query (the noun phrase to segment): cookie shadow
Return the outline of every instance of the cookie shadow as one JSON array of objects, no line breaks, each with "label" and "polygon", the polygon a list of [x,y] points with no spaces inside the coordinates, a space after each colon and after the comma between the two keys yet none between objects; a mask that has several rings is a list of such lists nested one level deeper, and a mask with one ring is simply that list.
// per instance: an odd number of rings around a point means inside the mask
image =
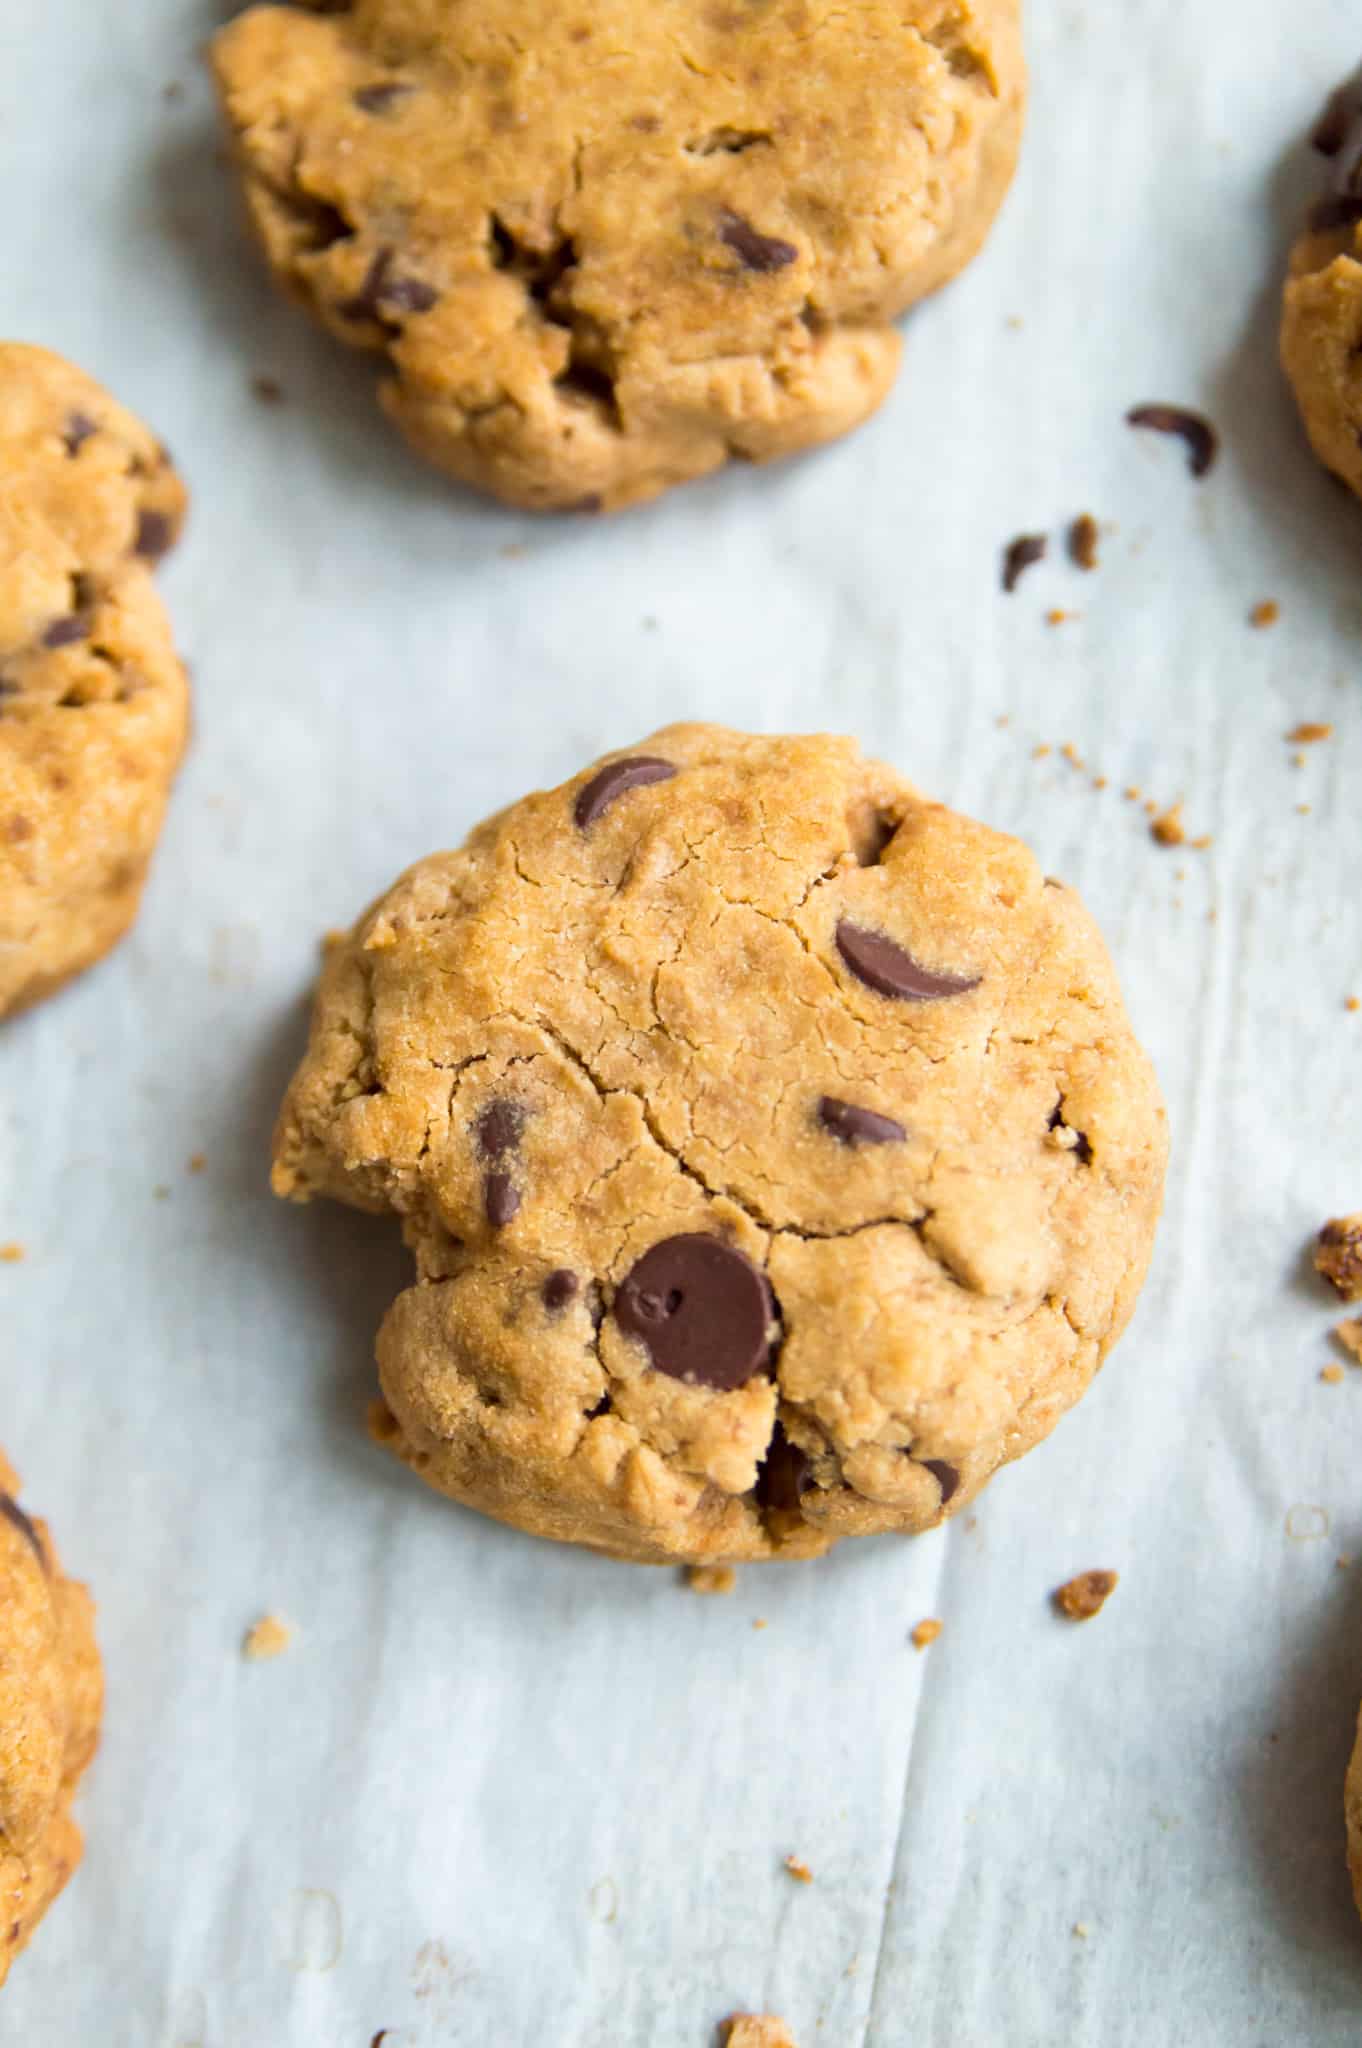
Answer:
[{"label": "cookie shadow", "polygon": [[1266,539],[1283,557],[1283,574],[1306,607],[1322,608],[1342,624],[1362,627],[1362,503],[1329,475],[1312,452],[1279,357],[1281,295],[1291,249],[1322,182],[1319,160],[1302,140],[1292,143],[1266,179],[1263,209],[1272,223],[1272,261],[1236,343],[1211,378],[1213,413],[1223,432],[1227,459],[1237,467],[1246,486],[1247,511]]}]

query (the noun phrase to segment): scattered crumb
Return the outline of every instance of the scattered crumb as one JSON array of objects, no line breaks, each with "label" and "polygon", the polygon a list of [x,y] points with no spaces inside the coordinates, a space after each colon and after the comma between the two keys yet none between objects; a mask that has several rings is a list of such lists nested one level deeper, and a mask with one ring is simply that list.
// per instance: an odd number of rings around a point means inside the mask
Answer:
[{"label": "scattered crumb", "polygon": [[203,1173],[207,1165],[206,1157],[203,1153],[197,1152],[189,1157],[187,1164],[187,1171],[192,1175],[197,1175]]},{"label": "scattered crumb", "polygon": [[0,1262],[9,1263],[18,1263],[24,1260],[26,1256],[25,1246],[17,1242],[8,1242],[0,1245]]},{"label": "scattered crumb", "polygon": [[161,96],[164,103],[173,105],[183,99],[185,90],[183,84],[178,80],[170,80],[162,88]]},{"label": "scattered crumb", "polygon": [[156,1184],[152,1189],[153,1197],[157,1200],[166,1200],[170,1197],[171,1189],[167,1184]]},{"label": "scattered crumb", "polygon": [[1329,1535],[1330,1524],[1327,1512],[1317,1505],[1301,1503],[1292,1506],[1285,1518],[1285,1531],[1291,1540],[1301,1542],[1321,1540]]},{"label": "scattered crumb", "polygon": [[247,1632],[242,1642],[242,1654],[250,1661],[263,1661],[277,1657],[288,1648],[292,1635],[291,1627],[278,1616],[266,1615],[257,1620]]},{"label": "scattered crumb", "polygon": [[1302,752],[1297,752],[1292,757],[1292,765],[1297,768],[1303,768],[1306,764],[1306,755]]},{"label": "scattered crumb", "polygon": [[1108,1570],[1091,1570],[1080,1574],[1055,1590],[1052,1595],[1052,1601],[1057,1610],[1071,1621],[1086,1621],[1098,1614],[1118,1583],[1118,1574]]},{"label": "scattered crumb", "polygon": [[1186,841],[1191,850],[1202,851],[1209,849],[1214,843],[1212,834],[1203,834]]},{"label": "scattered crumb", "polygon": [[1108,786],[1108,778],[1104,775],[1098,775],[1093,778],[1093,786],[1095,790],[1100,791],[1105,790]]},{"label": "scattered crumb", "polygon": [[1354,1561],[1352,1553],[1339,1553],[1335,1561],[1336,1569],[1347,1570]]},{"label": "scattered crumb", "polygon": [[[1349,1319],[1334,1327],[1333,1335],[1358,1364],[1362,1364],[1362,1319]],[[1340,1368],[1334,1367],[1339,1377],[1343,1376]]]},{"label": "scattered crumb", "polygon": [[1340,1384],[1344,1381],[1345,1375],[1344,1368],[1334,1362],[1322,1367],[1319,1376],[1322,1382],[1333,1385]]},{"label": "scattered crumb", "polygon": [[1182,820],[1182,802],[1178,801],[1160,814],[1156,809],[1151,822],[1151,834],[1158,843],[1167,846],[1183,845],[1187,839]]},{"label": "scattered crumb", "polygon": [[1139,801],[1142,797],[1142,791],[1138,785],[1127,785],[1122,792],[1125,799],[1131,801]]},{"label": "scattered crumb", "polygon": [[1032,758],[1038,760],[1048,757],[1052,751],[1051,745],[1041,743],[1032,748]]},{"label": "scattered crumb", "polygon": [[733,1567],[721,1564],[702,1566],[689,1566],[686,1572],[686,1582],[693,1592],[705,1595],[726,1595],[733,1592],[736,1582],[736,1575]]},{"label": "scattered crumb", "polygon": [[1067,532],[1067,545],[1069,556],[1076,566],[1085,571],[1095,571],[1099,565],[1099,527],[1092,514],[1084,513],[1075,518]]},{"label": "scattered crumb", "polygon": [[1074,1938],[1082,1940],[1088,1940],[1090,1931],[1088,1925],[1082,1922],[1075,1922],[1071,1930]]},{"label": "scattered crumb", "polygon": [[1303,721],[1285,736],[1288,742],[1298,745],[1312,744],[1326,740],[1332,736],[1333,728],[1331,723],[1312,721]]},{"label": "scattered crumb", "polygon": [[1362,999],[1355,995],[1350,995],[1345,1000],[1344,1006],[1346,1011],[1354,1013],[1362,1008]]},{"label": "scattered crumb", "polygon": [[1264,629],[1275,625],[1280,617],[1280,606],[1275,600],[1263,600],[1253,606],[1249,614],[1249,624],[1256,629]]},{"label": "scattered crumb", "polygon": [[1051,627],[1056,627],[1078,618],[1079,614],[1060,608],[1051,608],[1045,615],[1045,622]]},{"label": "scattered crumb", "polygon": [[1159,806],[1157,801],[1151,798],[1145,798],[1143,801],[1143,808],[1148,816],[1152,817],[1158,814]]},{"label": "scattered crumb", "polygon": [[1072,742],[1066,742],[1060,749],[1062,757],[1072,766],[1080,769],[1085,766],[1084,760]]},{"label": "scattered crumb", "polygon": [[370,2048],[382,2048],[382,2044],[387,2039],[390,2029],[384,2028],[376,2032],[370,2044]]},{"label": "scattered crumb", "polygon": [[1312,810],[1312,805],[1307,802],[1296,805],[1295,809],[1298,815],[1309,815]]},{"label": "scattered crumb", "polygon": [[812,1884],[813,1874],[807,1863],[793,1854],[788,1854],[784,1859],[784,1867],[791,1877],[801,1884]]},{"label": "scattered crumb", "polygon": [[996,717],[995,724],[999,729],[1004,729],[1008,727],[1010,723],[1010,717],[1006,714],[1001,714]]},{"label": "scattered crumb", "polygon": [[774,2015],[734,2014],[723,2022],[720,2032],[721,2048],[796,2048],[793,2039],[784,2021]]},{"label": "scattered crumb", "polygon": [[1327,1221],[1318,1234],[1313,1259],[1315,1269],[1332,1285],[1343,1300],[1350,1303],[1362,1300],[1362,1212]]},{"label": "scattered crumb", "polygon": [[943,1625],[939,1618],[925,1618],[911,1630],[909,1639],[916,1650],[922,1651],[937,1639],[941,1633]]},{"label": "scattered crumb", "polygon": [[1006,546],[1003,556],[1002,589],[1009,594],[1015,590],[1022,576],[1028,568],[1045,558],[1048,542],[1044,534],[1024,534],[1016,537]]},{"label": "scattered crumb", "polygon": [[1007,327],[1013,331],[1022,331],[1025,322],[1021,316],[1014,315],[1008,317],[1006,321]]},{"label": "scattered crumb", "polygon": [[758,1631],[766,1629],[769,1624],[767,1618],[755,1618],[752,1622],[752,1627],[754,1631]]},{"label": "scattered crumb", "polygon": [[253,394],[260,402],[271,405],[282,402],[284,395],[283,386],[272,376],[257,374],[251,378],[251,387]]},{"label": "scattered crumb", "polygon": [[502,545],[498,550],[499,555],[504,559],[521,559],[528,551],[523,543],[512,542]]}]

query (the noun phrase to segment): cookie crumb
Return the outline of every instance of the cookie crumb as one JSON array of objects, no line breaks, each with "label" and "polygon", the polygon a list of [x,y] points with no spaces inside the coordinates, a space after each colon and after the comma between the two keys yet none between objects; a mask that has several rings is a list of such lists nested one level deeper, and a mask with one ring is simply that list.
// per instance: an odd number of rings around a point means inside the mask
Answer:
[{"label": "cookie crumb", "polygon": [[242,1642],[242,1655],[252,1661],[264,1661],[277,1657],[289,1647],[292,1635],[291,1627],[279,1617],[271,1614],[259,1618],[247,1632]]},{"label": "cookie crumb", "polygon": [[791,1853],[786,1855],[783,1860],[785,1869],[791,1877],[801,1884],[811,1884],[813,1880],[813,1872],[806,1862]]},{"label": "cookie crumb", "polygon": [[1000,729],[1006,729],[1010,724],[1010,718],[1008,714],[1000,714],[995,719],[995,725]]},{"label": "cookie crumb", "polygon": [[1344,1368],[1336,1363],[1330,1363],[1321,1368],[1319,1375],[1320,1380],[1328,1384],[1335,1385],[1340,1384],[1344,1381],[1345,1375]]},{"label": "cookie crumb", "polygon": [[[1332,1334],[1350,1355],[1356,1363],[1362,1365],[1362,1318],[1348,1319],[1334,1327]],[[1341,1379],[1343,1375],[1340,1367],[1335,1369]]]},{"label": "cookie crumb", "polygon": [[1032,748],[1032,759],[1039,760],[1048,757],[1052,751],[1051,745],[1042,742]]},{"label": "cookie crumb", "polygon": [[1285,1532],[1292,1541],[1308,1542],[1325,1539],[1329,1534],[1330,1524],[1327,1512],[1315,1504],[1298,1503],[1289,1510],[1285,1518]]},{"label": "cookie crumb", "polygon": [[1077,567],[1088,572],[1095,571],[1099,565],[1099,527],[1092,514],[1084,513],[1075,518],[1068,529],[1067,546],[1070,558]]},{"label": "cookie crumb", "polygon": [[723,2022],[720,2039],[722,2048],[795,2048],[795,2043],[784,2021],[771,2014],[739,2014],[732,2015]]},{"label": "cookie crumb", "polygon": [[1249,624],[1256,629],[1264,629],[1275,625],[1280,617],[1280,605],[1274,600],[1263,600],[1254,605],[1249,614]]},{"label": "cookie crumb", "polygon": [[26,1256],[25,1246],[17,1242],[8,1242],[0,1245],[0,1262],[9,1263],[18,1263],[23,1261]]},{"label": "cookie crumb", "polygon": [[1044,534],[1023,534],[1015,537],[1006,547],[1003,554],[1002,587],[1007,594],[1014,592],[1022,576],[1028,568],[1044,559],[1049,543]]},{"label": "cookie crumb", "polygon": [[1351,1013],[1355,1013],[1362,1008],[1362,999],[1355,995],[1350,995],[1345,999],[1344,1006],[1345,1010]]},{"label": "cookie crumb", "polygon": [[1075,1922],[1071,1930],[1074,1938],[1082,1940],[1088,1940],[1090,1931],[1088,1925],[1082,1922]]},{"label": "cookie crumb", "polygon": [[758,1631],[765,1630],[769,1625],[767,1618],[755,1618],[752,1622],[752,1627],[754,1631]]},{"label": "cookie crumb", "polygon": [[1058,1611],[1071,1621],[1086,1621],[1099,1613],[1118,1583],[1118,1574],[1109,1570],[1089,1570],[1078,1575],[1055,1590],[1051,1600]]},{"label": "cookie crumb", "polygon": [[1296,805],[1295,809],[1298,815],[1309,815],[1312,810],[1312,805],[1307,802]]},{"label": "cookie crumb", "polygon": [[1321,742],[1331,737],[1334,729],[1331,723],[1312,721],[1303,721],[1295,726],[1285,737],[1287,742],[1298,746]]},{"label": "cookie crumb", "polygon": [[196,1152],[190,1156],[187,1162],[187,1171],[192,1175],[202,1174],[206,1168],[206,1155],[200,1152]]},{"label": "cookie crumb", "polygon": [[1124,798],[1129,801],[1140,801],[1143,793],[1138,785],[1126,785],[1122,793]]},{"label": "cookie crumb", "polygon": [[1354,1562],[1353,1553],[1339,1553],[1335,1560],[1335,1569],[1347,1570]]},{"label": "cookie crumb", "polygon": [[1329,1220],[1319,1231],[1313,1256],[1314,1268],[1332,1285],[1343,1300],[1350,1303],[1362,1300],[1362,1212]]},{"label": "cookie crumb", "polygon": [[732,1566],[720,1564],[710,1565],[694,1565],[687,1568],[686,1583],[693,1592],[704,1595],[727,1595],[733,1592],[736,1582],[736,1574]]},{"label": "cookie crumb", "polygon": [[1065,742],[1060,749],[1061,756],[1072,766],[1081,770],[1085,765],[1084,760],[1072,742]]},{"label": "cookie crumb", "polygon": [[1151,835],[1161,845],[1170,846],[1183,845],[1187,840],[1182,818],[1183,804],[1180,800],[1161,813],[1156,811],[1151,822]]},{"label": "cookie crumb", "polygon": [[1109,786],[1108,779],[1105,775],[1098,775],[1093,778],[1093,788],[1098,791],[1104,790]]},{"label": "cookie crumb", "polygon": [[181,81],[173,79],[166,82],[162,87],[161,96],[164,103],[168,105],[177,103],[183,99],[185,90]]},{"label": "cookie crumb", "polygon": [[1045,613],[1045,623],[1051,627],[1057,627],[1079,616],[1061,608],[1053,608]]},{"label": "cookie crumb", "polygon": [[909,1639],[916,1650],[922,1651],[937,1639],[941,1633],[943,1625],[942,1620],[935,1618],[925,1618],[911,1630]]},{"label": "cookie crumb", "polygon": [[284,394],[282,385],[272,376],[258,374],[251,377],[251,389],[255,397],[261,402],[268,405],[275,405],[283,402]]}]

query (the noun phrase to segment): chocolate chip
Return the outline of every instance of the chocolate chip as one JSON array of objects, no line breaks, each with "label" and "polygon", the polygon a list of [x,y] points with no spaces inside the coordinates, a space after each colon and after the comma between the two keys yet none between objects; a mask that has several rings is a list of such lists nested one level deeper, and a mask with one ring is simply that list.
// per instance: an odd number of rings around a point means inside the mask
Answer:
[{"label": "chocolate chip", "polygon": [[1013,593],[1026,569],[1042,560],[1046,555],[1048,543],[1044,534],[1022,534],[1013,539],[1004,550],[1001,582],[1003,590],[1009,594]]},{"label": "chocolate chip", "polygon": [[86,441],[99,431],[97,422],[85,413],[78,410],[72,412],[68,417],[63,437],[64,445],[69,456],[74,457]]},{"label": "chocolate chip", "polygon": [[1126,414],[1127,424],[1177,436],[1183,439],[1187,447],[1190,473],[1197,478],[1204,477],[1212,467],[1218,451],[1218,438],[1214,429],[1204,417],[1187,409],[1160,403],[1147,403],[1133,408]]},{"label": "chocolate chip", "polygon": [[41,1544],[34,1524],[18,1504],[8,1493],[0,1491],[0,1515],[10,1522],[30,1544],[39,1561],[45,1563]]},{"label": "chocolate chip", "polygon": [[496,1159],[518,1148],[526,1119],[522,1105],[504,1098],[496,1098],[486,1104],[480,1113],[476,1125],[476,1136],[480,1155],[485,1158]]},{"label": "chocolate chip", "polygon": [[822,1096],[818,1106],[819,1121],[830,1134],[844,1144],[866,1143],[880,1144],[906,1140],[906,1128],[894,1120],[867,1108],[828,1096]]},{"label": "chocolate chip", "polygon": [[735,253],[744,268],[759,273],[773,273],[798,260],[799,250],[787,240],[765,235],[737,213],[727,210],[720,214],[719,239]]},{"label": "chocolate chip", "polygon": [[692,1233],[670,1237],[653,1246],[636,1264],[617,1291],[613,1312],[621,1330],[644,1341],[655,1369],[688,1383],[728,1391],[743,1385],[766,1366],[769,1357],[772,1302],[763,1274],[746,1256],[712,1235]]},{"label": "chocolate chip", "polygon": [[1099,527],[1092,515],[1085,513],[1075,518],[1067,532],[1067,545],[1070,558],[1076,566],[1087,572],[1095,571],[1099,565]]},{"label": "chocolate chip", "polygon": [[386,286],[381,294],[381,305],[404,312],[423,313],[430,310],[437,302],[439,294],[432,286],[417,278],[396,279]]},{"label": "chocolate chip", "polygon": [[798,1512],[803,1495],[814,1485],[810,1462],[805,1452],[789,1440],[781,1424],[777,1421],[765,1459],[758,1469],[755,1491],[757,1501],[762,1507],[787,1512]]},{"label": "chocolate chip", "polygon": [[1310,137],[1312,145],[1323,156],[1334,157],[1342,150],[1354,123],[1362,114],[1362,69],[1349,78],[1332,93]]},{"label": "chocolate chip", "polygon": [[674,764],[658,757],[636,756],[606,764],[579,792],[574,805],[574,820],[579,829],[586,831],[622,795],[635,788],[671,779],[678,772]]},{"label": "chocolate chip", "polygon": [[44,648],[57,649],[85,639],[89,632],[89,621],[82,613],[72,613],[53,622],[43,633],[41,643]]},{"label": "chocolate chip", "polygon": [[521,1208],[521,1196],[508,1174],[495,1170],[486,1175],[484,1181],[484,1206],[488,1222],[495,1229],[505,1228]]},{"label": "chocolate chip", "polygon": [[160,559],[169,549],[173,540],[173,527],[170,518],[161,512],[145,508],[139,513],[134,550],[139,557],[154,561]]},{"label": "chocolate chip", "polygon": [[428,311],[436,302],[439,295],[432,287],[416,278],[401,279],[391,276],[394,250],[385,246],[375,254],[357,295],[338,307],[343,317],[359,320],[381,319],[383,307],[417,313]]},{"label": "chocolate chip", "polygon": [[960,1482],[960,1474],[954,1466],[944,1461],[925,1459],[918,1462],[937,1479],[941,1490],[941,1503],[943,1507],[948,1504],[958,1489]]},{"label": "chocolate chip", "polygon": [[362,111],[372,114],[386,113],[400,99],[410,94],[416,88],[405,82],[394,79],[375,83],[358,88],[352,95],[354,105]]},{"label": "chocolate chip", "polygon": [[836,945],[845,964],[860,981],[882,995],[898,1000],[925,1001],[964,994],[979,986],[982,977],[934,973],[920,966],[906,950],[884,935],[842,919],[836,929]]},{"label": "chocolate chip", "polygon": [[577,1275],[569,1269],[555,1269],[545,1279],[541,1292],[542,1301],[547,1310],[552,1313],[560,1310],[577,1297],[580,1283]]}]

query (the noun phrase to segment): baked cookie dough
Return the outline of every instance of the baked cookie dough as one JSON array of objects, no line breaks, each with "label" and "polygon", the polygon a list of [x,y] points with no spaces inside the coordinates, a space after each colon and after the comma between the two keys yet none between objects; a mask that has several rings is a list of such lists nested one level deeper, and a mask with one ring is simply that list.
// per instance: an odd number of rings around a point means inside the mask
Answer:
[{"label": "baked cookie dough", "polygon": [[77,1783],[95,1749],[102,1703],[101,1670],[93,1634],[93,1606],[85,1589],[63,1577],[45,1525],[31,1520],[18,1504],[16,1478],[0,1455],[0,1985],[12,1961],[79,1861],[83,1843],[69,1811]]},{"label": "baked cookie dough", "polygon": [[0,910],[0,1016],[37,1000],[101,957],[132,923],[186,733],[189,692],[150,572],[180,531],[186,496],[167,454],[144,426],[87,376],[50,352],[26,345],[0,344]]},{"label": "baked cookie dough", "polygon": [[1345,1811],[1348,1861],[1357,1909],[1362,1915],[1362,1714],[1360,1714],[1356,1741],[1350,1762],[1345,1785]]},{"label": "baked cookie dough", "polygon": [[1321,462],[1354,492],[1362,496],[1362,308],[1362,68],[1332,95],[1311,136],[1314,148],[1329,161],[1326,187],[1293,249],[1284,300],[1280,351],[1312,445]]},{"label": "baked cookie dough", "polygon": [[529,509],[616,509],[737,459],[766,460],[834,438],[865,420],[893,385],[901,345],[891,322],[975,255],[1003,198],[1016,161],[1025,97],[1018,0],[713,0],[354,0],[352,5],[253,7],[217,35],[213,61],[254,224],[277,280],[343,341],[387,356],[383,403],[416,449],[454,477]]},{"label": "baked cookie dough", "polygon": [[1047,879],[1022,845],[931,802],[841,737],[764,738],[682,724],[488,820],[463,845],[417,864],[329,952],[305,1056],[276,1129],[273,1184],[284,1197],[328,1196],[400,1216],[417,1271],[380,1330],[377,1433],[436,1488],[521,1528],[645,1562],[809,1557],[849,1534],[927,1528],[971,1501],[996,1467],[1033,1446],[1080,1395],[1131,1313],[1151,1249],[1165,1168],[1165,1116],[1098,932],[1072,890]]}]

